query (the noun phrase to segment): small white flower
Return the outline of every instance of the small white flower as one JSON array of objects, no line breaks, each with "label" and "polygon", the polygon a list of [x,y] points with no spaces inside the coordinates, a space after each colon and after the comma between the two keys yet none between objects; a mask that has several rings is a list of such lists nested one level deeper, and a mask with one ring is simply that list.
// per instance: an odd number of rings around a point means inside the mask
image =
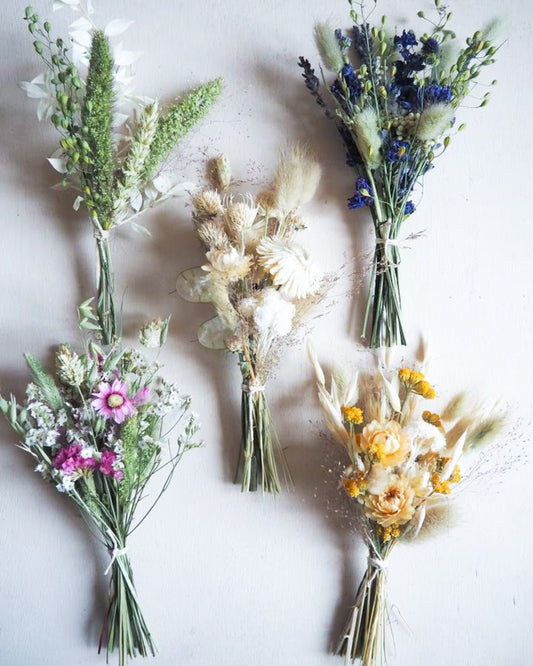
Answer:
[{"label": "small white flower", "polygon": [[267,288],[262,292],[260,302],[256,308],[254,314],[254,322],[259,332],[264,335],[274,337],[281,337],[290,333],[295,312],[295,305],[288,300],[277,290],[273,288]]}]

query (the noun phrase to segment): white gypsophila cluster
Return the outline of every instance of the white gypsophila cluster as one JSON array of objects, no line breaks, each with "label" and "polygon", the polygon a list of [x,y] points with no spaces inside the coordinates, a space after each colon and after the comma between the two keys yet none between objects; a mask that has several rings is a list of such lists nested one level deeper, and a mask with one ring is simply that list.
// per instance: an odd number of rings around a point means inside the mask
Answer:
[{"label": "white gypsophila cluster", "polygon": [[181,407],[182,397],[177,386],[161,378],[159,384],[154,390],[154,392],[156,399],[152,407],[153,413],[161,417],[179,407]]},{"label": "white gypsophila cluster", "polygon": [[277,290],[273,288],[267,288],[261,294],[260,300],[254,312],[254,322],[260,334],[265,336],[274,337],[282,337],[290,333],[295,312],[295,306]]}]

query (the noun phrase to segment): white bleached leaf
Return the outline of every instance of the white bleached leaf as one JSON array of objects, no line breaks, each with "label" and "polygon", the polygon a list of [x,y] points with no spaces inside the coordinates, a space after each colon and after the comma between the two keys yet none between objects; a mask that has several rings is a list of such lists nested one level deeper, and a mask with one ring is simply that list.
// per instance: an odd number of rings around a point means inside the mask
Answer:
[{"label": "white bleached leaf", "polygon": [[92,40],[92,37],[90,32],[82,30],[74,30],[69,33],[73,41],[74,42],[86,48],[90,48]]},{"label": "white bleached leaf", "polygon": [[122,113],[115,113],[113,119],[113,127],[116,128],[121,127],[129,118],[130,117],[126,114]]},{"label": "white bleached leaf", "polygon": [[172,185],[172,181],[167,175],[163,174],[159,174],[152,180],[152,184],[156,190],[160,193],[165,193],[169,190]]},{"label": "white bleached leaf", "polygon": [[44,89],[38,85],[36,85],[35,81],[29,82],[23,81],[19,83],[19,86],[25,93],[29,98],[36,99],[45,98],[49,96],[49,92]]},{"label": "white bleached leaf", "polygon": [[134,190],[131,195],[130,204],[134,211],[137,212],[141,209],[143,201],[142,193],[138,190]]},{"label": "white bleached leaf", "polygon": [[122,44],[120,44],[115,47],[113,54],[115,65],[118,67],[123,67],[128,66],[132,64],[140,58],[142,52],[127,51],[123,49]]},{"label": "white bleached leaf", "polygon": [[59,10],[66,6],[67,6],[74,10],[78,11],[80,0],[54,0],[53,5],[53,11]]},{"label": "white bleached leaf", "polygon": [[182,197],[187,196],[195,192],[199,187],[194,183],[185,181],[181,183],[172,185],[167,192],[168,195],[175,197]]},{"label": "white bleached leaf", "polygon": [[136,232],[149,238],[153,237],[152,236],[151,232],[145,227],[141,225],[137,224],[133,222],[129,222],[132,229]]},{"label": "white bleached leaf", "polygon": [[76,211],[78,211],[82,202],[84,201],[84,198],[81,196],[77,196],[73,203],[73,209]]},{"label": "white bleached leaf", "polygon": [[109,37],[117,36],[125,31],[135,22],[122,19],[116,19],[109,22],[106,26],[104,30],[104,34]]},{"label": "white bleached leaf", "polygon": [[349,405],[353,405],[357,402],[358,398],[358,389],[359,373],[355,371],[351,379],[347,384],[345,391],[344,404]]},{"label": "white bleached leaf", "polygon": [[176,283],[176,289],[181,297],[190,302],[201,302],[206,303],[212,300],[209,289],[209,275],[200,267],[194,267],[186,270],[179,274]]},{"label": "white bleached leaf", "polygon": [[89,15],[92,15],[94,12],[94,8],[92,0],[87,0],[87,11]]},{"label": "white bleached leaf", "polygon": [[199,327],[198,334],[198,341],[205,347],[217,350],[226,349],[226,345],[225,340],[232,335],[232,331],[226,327],[222,320],[217,316],[205,322]]},{"label": "white bleached leaf", "polygon": [[453,449],[451,455],[449,462],[445,466],[441,476],[441,481],[445,482],[449,479],[453,472],[457,463],[463,452],[468,432],[468,427],[458,440]]},{"label": "white bleached leaf", "polygon": [[66,159],[64,158],[47,158],[47,160],[56,171],[62,174],[67,172],[66,165]]},{"label": "white bleached leaf", "polygon": [[93,27],[92,23],[87,18],[82,16],[74,21],[74,22],[70,24],[69,29],[72,30],[90,31]]}]

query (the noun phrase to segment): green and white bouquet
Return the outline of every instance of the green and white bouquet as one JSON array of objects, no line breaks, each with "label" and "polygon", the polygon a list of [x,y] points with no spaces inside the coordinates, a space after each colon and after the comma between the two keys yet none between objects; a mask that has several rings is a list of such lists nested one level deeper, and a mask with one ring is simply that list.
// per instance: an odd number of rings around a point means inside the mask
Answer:
[{"label": "green and white bouquet", "polygon": [[404,30],[400,35],[389,31],[385,15],[378,26],[369,25],[364,2],[349,0],[353,25],[347,34],[323,24],[316,25],[315,37],[324,67],[335,76],[333,83],[326,83],[327,97],[322,94],[319,80],[309,61],[301,56],[299,60],[306,86],[329,118],[334,119],[345,146],[348,164],[356,173],[355,191],[347,204],[350,209],[369,207],[374,226],[376,240],[371,277],[362,333],[372,347],[406,344],[401,315],[401,299],[399,281],[400,247],[406,241],[400,237],[401,228],[415,210],[417,189],[421,188],[424,175],[449,145],[452,135],[466,126],[455,128],[456,116],[463,101],[471,92],[474,105],[486,106],[490,94],[479,80],[482,70],[493,63],[496,50],[493,25],[487,31],[477,30],[461,47],[449,25],[452,13],[439,0],[435,0],[436,18],[430,21],[421,10],[417,15],[426,22],[428,30],[417,36],[413,30]]},{"label": "green and white bouquet", "polygon": [[[130,89],[133,78],[131,68],[137,54],[117,48],[113,53],[109,38],[120,33],[129,26],[129,21],[112,20],[104,30],[97,29],[92,20],[92,4],[81,0],[56,0],[55,6],[65,5],[82,15],[71,25],[70,41],[52,37],[52,25],[47,21],[42,22],[31,6],[26,8],[25,16],[35,49],[47,66],[45,73],[21,85],[29,97],[40,99],[37,112],[39,119],[49,118],[60,134],[60,147],[49,160],[53,167],[62,174],[62,186],[70,185],[77,193],[73,206],[77,210],[83,202],[87,210],[96,242],[98,257],[98,290],[96,310],[103,344],[112,344],[121,334],[117,316],[109,242],[113,230],[133,220],[148,209],[163,202],[170,196],[185,193],[184,188],[174,187],[160,171],[165,161],[180,140],[208,111],[221,92],[221,80],[217,79],[195,89],[167,108],[160,108],[158,101],[134,97]],[[122,112],[133,105],[132,118]]]},{"label": "green and white bouquet", "polygon": [[265,392],[266,381],[280,346],[288,341],[314,305],[322,299],[329,283],[306,250],[293,237],[306,226],[298,210],[313,197],[320,178],[320,167],[304,149],[296,147],[282,154],[271,188],[257,195],[237,195],[230,192],[231,173],[228,160],[222,156],[213,162],[209,171],[211,186],[195,195],[193,221],[206,252],[204,266],[189,269],[180,274],[177,281],[177,291],[188,301],[213,303],[217,315],[201,325],[198,334],[199,342],[208,348],[228,350],[237,356],[242,378],[241,424],[242,435],[239,471],[242,491],[255,491],[259,487],[264,491],[278,493],[282,488],[274,451],[276,442]]},{"label": "green and white bouquet", "polygon": [[[159,375],[160,364],[150,362],[135,349],[122,347],[120,321],[115,307],[109,233],[172,194],[157,174],[163,161],[186,131],[204,115],[221,90],[219,79],[200,87],[163,112],[155,101],[141,101],[132,119],[114,112],[119,92],[129,85],[132,55],[118,49],[113,56],[108,38],[129,25],[122,21],[112,21],[103,32],[92,25],[92,3],[79,0],[56,0],[54,6],[67,5],[83,15],[72,26],[70,46],[62,38],[52,39],[49,21],[42,22],[30,6],[26,10],[26,20],[37,52],[47,65],[47,73],[22,86],[31,97],[39,98],[38,117],[49,117],[61,135],[61,149],[50,161],[63,175],[62,185],[71,185],[79,192],[73,207],[85,203],[98,247],[98,292],[95,313],[90,297],[78,307],[80,329],[91,331],[87,347],[81,354],[62,344],[56,355],[56,375],[48,374],[36,358],[25,355],[33,378],[20,405],[14,396],[0,399],[0,409],[20,439],[20,447],[35,458],[37,472],[75,502],[89,526],[109,551],[111,572],[108,610],[100,637],[99,650],[104,646],[108,654],[118,649],[120,666],[124,666],[129,657],[155,655],[156,647],[139,605],[127,548],[128,537],[142,523],[167,488],[179,461],[187,450],[197,446],[198,417],[190,410],[191,400]],[[166,339],[169,321],[156,319],[142,328],[139,340],[147,347],[159,347]],[[160,483],[152,500],[147,499],[157,474]],[[170,427],[162,424],[167,414],[175,417]]]}]

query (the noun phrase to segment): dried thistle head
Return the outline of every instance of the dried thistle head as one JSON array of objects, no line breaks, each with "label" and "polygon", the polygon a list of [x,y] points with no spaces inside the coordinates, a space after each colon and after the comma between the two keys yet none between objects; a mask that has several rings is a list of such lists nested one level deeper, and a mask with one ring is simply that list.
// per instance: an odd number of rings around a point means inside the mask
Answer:
[{"label": "dried thistle head", "polygon": [[242,233],[252,227],[257,217],[258,208],[253,205],[251,198],[247,201],[230,202],[226,207],[223,218],[228,234],[234,238],[240,238]]},{"label": "dried thistle head", "polygon": [[220,192],[226,192],[230,186],[231,180],[231,166],[229,160],[225,155],[222,154],[208,161],[207,166],[207,177],[210,184],[214,189]]},{"label": "dried thistle head", "polygon": [[214,190],[206,190],[196,194],[193,198],[193,205],[196,218],[201,221],[211,219],[215,217],[222,212],[223,209],[220,194]]},{"label": "dried thistle head", "polygon": [[199,236],[204,245],[209,249],[224,250],[229,250],[231,247],[231,242],[222,225],[216,221],[212,220],[209,220],[198,225],[197,230]]},{"label": "dried thistle head", "polygon": [[287,214],[295,210],[312,199],[317,189],[321,174],[321,167],[309,151],[297,143],[291,148],[284,151],[281,156],[275,176],[272,188],[274,207]]}]

